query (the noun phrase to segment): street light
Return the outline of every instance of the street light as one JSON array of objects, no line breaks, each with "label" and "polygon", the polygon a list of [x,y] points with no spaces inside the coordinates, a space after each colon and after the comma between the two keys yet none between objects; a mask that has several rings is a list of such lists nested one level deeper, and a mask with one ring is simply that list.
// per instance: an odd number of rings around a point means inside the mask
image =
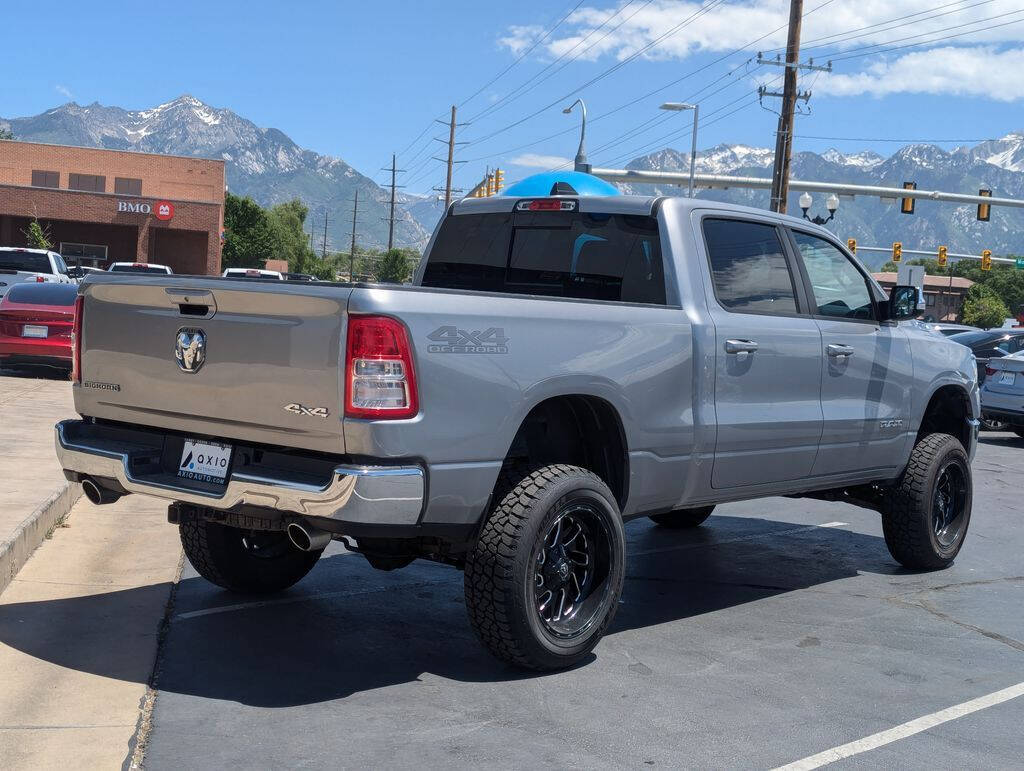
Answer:
[{"label": "street light", "polygon": [[822,218],[819,214],[812,218],[808,217],[807,213],[813,202],[812,196],[805,191],[799,198],[799,205],[803,212],[803,217],[809,221],[817,225],[823,225],[832,220],[839,205],[839,199],[834,193],[829,195],[826,199],[826,206],[829,212],[829,218]]},{"label": "street light", "polygon": [[570,114],[572,110],[577,104],[581,106],[582,119],[580,140],[578,149],[574,164],[574,170],[579,172],[590,173],[592,167],[586,159],[584,143],[587,117],[586,106],[582,99],[578,99],[571,105],[563,109],[563,114]]},{"label": "street light", "polygon": [[679,111],[692,110],[694,115],[693,122],[690,164],[689,193],[688,194],[690,198],[694,198],[695,157],[697,145],[698,118],[699,114],[699,105],[687,103],[669,102],[660,105],[660,109],[671,111]]}]

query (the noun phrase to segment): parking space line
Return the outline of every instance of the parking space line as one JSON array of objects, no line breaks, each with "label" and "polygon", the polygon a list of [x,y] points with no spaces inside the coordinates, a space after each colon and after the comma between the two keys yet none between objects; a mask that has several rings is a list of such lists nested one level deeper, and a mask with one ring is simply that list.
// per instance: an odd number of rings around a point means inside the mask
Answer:
[{"label": "parking space line", "polygon": [[855,755],[863,753],[911,736],[943,724],[1024,695],[1024,682],[1012,686],[910,721],[895,727],[779,767],[774,771],[809,771]]},{"label": "parking space line", "polygon": [[788,535],[811,531],[823,528],[833,528],[848,525],[846,522],[835,521],[817,525],[808,525],[785,529],[744,535],[712,541],[707,541],[670,546],[654,548],[636,552],[629,552],[627,556],[631,558],[669,552],[714,547],[725,544],[755,540],[763,538]]}]

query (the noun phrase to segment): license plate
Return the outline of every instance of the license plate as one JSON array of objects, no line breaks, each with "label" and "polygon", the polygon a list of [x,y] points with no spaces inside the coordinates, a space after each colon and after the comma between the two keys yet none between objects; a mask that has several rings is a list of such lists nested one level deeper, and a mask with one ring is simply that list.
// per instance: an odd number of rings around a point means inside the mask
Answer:
[{"label": "license plate", "polygon": [[999,383],[1003,385],[1013,385],[1015,380],[1015,372],[1002,372],[999,379]]},{"label": "license plate", "polygon": [[178,471],[178,476],[186,479],[223,484],[230,465],[232,449],[230,445],[186,439],[183,448]]},{"label": "license plate", "polygon": [[24,325],[22,332],[22,336],[26,338],[46,338],[48,335],[48,326],[30,325]]}]

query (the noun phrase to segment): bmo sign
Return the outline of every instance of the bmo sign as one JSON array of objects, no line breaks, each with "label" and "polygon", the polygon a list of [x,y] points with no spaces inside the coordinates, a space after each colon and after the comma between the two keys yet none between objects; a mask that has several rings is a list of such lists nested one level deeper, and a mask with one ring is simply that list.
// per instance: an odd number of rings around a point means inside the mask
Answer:
[{"label": "bmo sign", "polygon": [[174,215],[174,205],[168,201],[158,201],[152,204],[145,202],[137,201],[117,200],[117,211],[120,213],[128,213],[148,215],[153,214],[157,219],[166,221],[172,219]]}]

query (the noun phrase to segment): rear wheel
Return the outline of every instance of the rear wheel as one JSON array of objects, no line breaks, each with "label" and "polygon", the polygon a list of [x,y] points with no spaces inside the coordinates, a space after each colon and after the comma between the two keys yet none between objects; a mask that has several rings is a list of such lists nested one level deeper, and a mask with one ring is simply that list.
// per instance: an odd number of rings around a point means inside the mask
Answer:
[{"label": "rear wheel", "polygon": [[678,509],[659,514],[651,515],[650,519],[660,526],[673,529],[683,529],[699,527],[714,511],[715,505],[701,507],[685,509]]},{"label": "rear wheel", "polygon": [[465,579],[466,607],[474,630],[490,651],[500,659],[528,669],[547,670],[568,667],[584,658],[597,644],[614,616],[623,584],[625,543],[622,519],[613,495],[602,480],[585,469],[566,465],[549,465],[523,475],[497,502],[466,562]]},{"label": "rear wheel", "polygon": [[886,496],[882,514],[883,530],[886,543],[893,557],[905,567],[931,570],[945,568],[953,562],[963,544],[970,522],[972,502],[972,479],[969,459],[960,441],[948,434],[935,433],[922,438],[913,449],[907,468]]},{"label": "rear wheel", "polygon": [[316,563],[322,552],[303,552],[293,547],[284,531],[255,531],[232,527],[198,518],[182,520],[178,527],[184,551],[189,561],[199,574],[210,582],[227,589],[243,593],[264,594],[282,590],[294,584],[306,575]]}]

